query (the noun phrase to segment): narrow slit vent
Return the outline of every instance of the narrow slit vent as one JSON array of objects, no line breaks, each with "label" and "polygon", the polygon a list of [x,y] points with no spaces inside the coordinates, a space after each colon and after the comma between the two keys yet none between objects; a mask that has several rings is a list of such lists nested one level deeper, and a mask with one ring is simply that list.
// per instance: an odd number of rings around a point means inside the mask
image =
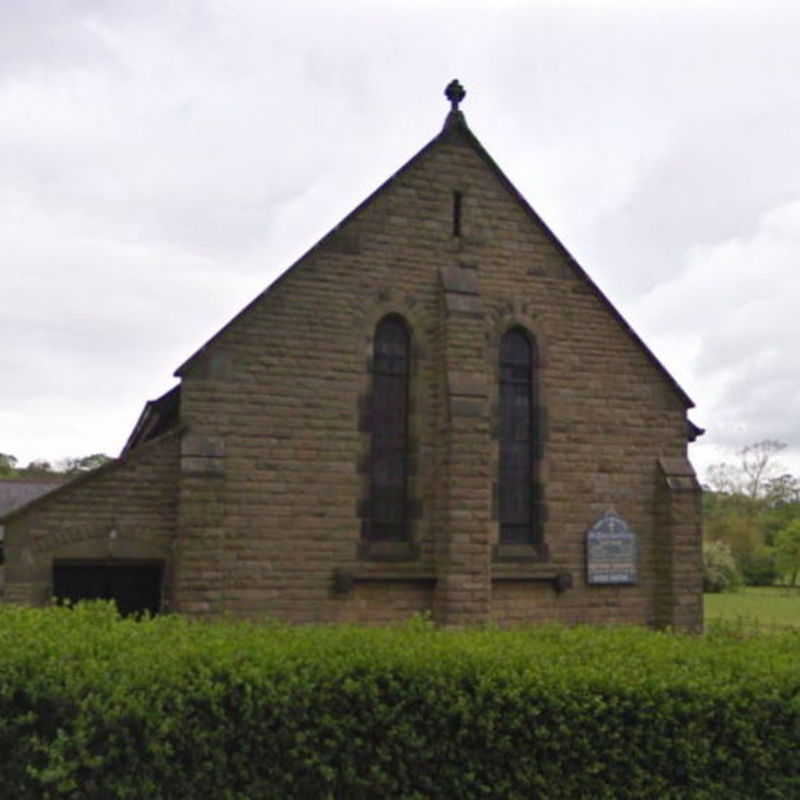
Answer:
[{"label": "narrow slit vent", "polygon": [[462,193],[459,191],[453,191],[453,237],[461,237],[462,200]]}]

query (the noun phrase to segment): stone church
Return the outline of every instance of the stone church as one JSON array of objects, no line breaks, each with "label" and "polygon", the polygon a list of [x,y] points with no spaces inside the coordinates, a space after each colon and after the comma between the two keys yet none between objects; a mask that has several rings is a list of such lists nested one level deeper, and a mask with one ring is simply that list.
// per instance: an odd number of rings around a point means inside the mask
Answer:
[{"label": "stone church", "polygon": [[687,443],[702,431],[686,419],[692,401],[507,178],[467,125],[460,107],[465,91],[455,80],[445,90],[451,106],[441,132],[177,369],[178,386],[145,406],[119,458],[0,518],[6,559],[5,602],[42,605],[52,598],[114,597],[123,611],[173,611],[199,617],[230,615],[314,623],[397,621],[421,612],[446,625],[541,622],[630,623],[697,630],[702,618],[700,489],[687,455]]}]

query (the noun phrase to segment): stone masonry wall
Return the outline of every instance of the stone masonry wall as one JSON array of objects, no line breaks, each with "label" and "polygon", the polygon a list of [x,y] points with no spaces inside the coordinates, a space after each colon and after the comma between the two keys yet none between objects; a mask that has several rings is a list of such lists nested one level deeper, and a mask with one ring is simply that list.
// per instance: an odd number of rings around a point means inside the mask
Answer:
[{"label": "stone masonry wall", "polygon": [[[181,537],[176,607],[194,613],[278,617],[296,622],[385,621],[432,609],[440,621],[458,624],[494,619],[503,624],[544,620],[656,623],[662,515],[657,509],[657,459],[686,456],[685,406],[674,387],[576,270],[545,229],[536,223],[457,128],[443,137],[308,254],[191,361],[183,372],[182,421],[217,454],[200,467],[185,453],[180,499]],[[375,325],[387,312],[403,315],[412,331],[411,395],[413,554],[395,561],[376,559],[360,541],[370,435],[361,422],[370,391],[369,362]],[[538,475],[549,561],[544,565],[529,556],[490,563],[498,535],[491,500],[497,468],[496,422],[499,337],[512,325],[521,325],[534,336],[542,356],[537,416],[542,443]],[[640,582],[633,587],[588,587],[585,581],[584,533],[602,513],[613,508],[640,536]],[[572,574],[573,588],[557,596],[546,581],[560,571]],[[442,277],[450,270],[471,275],[463,292]],[[453,226],[454,191],[462,197],[458,231]]]},{"label": "stone masonry wall", "polygon": [[77,478],[5,524],[6,577],[4,602],[40,605],[50,602],[53,560],[58,559],[112,560],[117,559],[156,559],[165,562],[164,606],[168,607],[171,593],[171,566],[176,526],[176,497],[178,466],[178,435],[174,431],[140,447],[125,460],[106,465],[91,473]]}]

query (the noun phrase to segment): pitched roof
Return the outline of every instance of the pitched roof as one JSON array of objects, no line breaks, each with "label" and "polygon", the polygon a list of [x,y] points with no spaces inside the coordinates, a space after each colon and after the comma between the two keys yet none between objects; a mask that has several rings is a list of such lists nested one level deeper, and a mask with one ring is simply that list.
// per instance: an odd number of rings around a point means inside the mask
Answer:
[{"label": "pitched roof", "polygon": [[57,488],[65,482],[63,480],[41,479],[4,479],[0,480],[0,518],[13,510],[27,504]]},{"label": "pitched roof", "polygon": [[[110,460],[93,469],[80,472],[50,487],[46,493],[42,493],[27,500],[21,505],[0,512],[0,525],[26,514],[32,509],[37,508],[43,503],[48,502],[51,496],[59,496],[94,480],[99,476],[123,468],[126,464],[134,462],[148,452],[149,448],[156,447],[170,436],[180,436],[186,429],[177,424],[171,426],[158,436],[149,437],[133,450],[118,458]],[[5,481],[0,481],[1,486]]]},{"label": "pitched roof", "polygon": [[120,458],[125,458],[133,449],[146,442],[159,436],[177,425],[179,420],[180,386],[179,384],[155,400],[147,401],[133,429],[120,454]]},{"label": "pitched roof", "polygon": [[337,225],[267,287],[176,369],[174,374],[179,377],[217,340],[219,336],[243,316],[268,293],[279,284],[312,253],[323,245],[360,212],[391,186],[397,178],[411,168],[425,155],[439,144],[459,137],[474,149],[536,225],[540,227],[551,242],[566,258],[578,275],[661,373],[687,408],[693,408],[695,404],[669,372],[551,230],[544,222],[496,163],[467,125],[463,112],[454,103],[440,132],[353,210]]}]

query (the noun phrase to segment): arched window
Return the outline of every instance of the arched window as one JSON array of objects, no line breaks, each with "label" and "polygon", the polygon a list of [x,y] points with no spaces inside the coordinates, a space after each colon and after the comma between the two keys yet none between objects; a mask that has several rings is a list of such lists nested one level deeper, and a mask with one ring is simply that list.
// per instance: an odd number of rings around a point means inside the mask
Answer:
[{"label": "arched window", "polygon": [[409,334],[405,322],[397,316],[386,316],[376,327],[373,352],[373,376],[370,475],[370,513],[369,538],[378,541],[401,541],[407,539],[408,414],[409,376]]},{"label": "arched window", "polygon": [[538,528],[534,505],[534,428],[533,419],[536,355],[532,340],[525,331],[515,328],[505,332],[500,344],[500,432],[498,494],[499,540],[501,545],[537,544]]}]

